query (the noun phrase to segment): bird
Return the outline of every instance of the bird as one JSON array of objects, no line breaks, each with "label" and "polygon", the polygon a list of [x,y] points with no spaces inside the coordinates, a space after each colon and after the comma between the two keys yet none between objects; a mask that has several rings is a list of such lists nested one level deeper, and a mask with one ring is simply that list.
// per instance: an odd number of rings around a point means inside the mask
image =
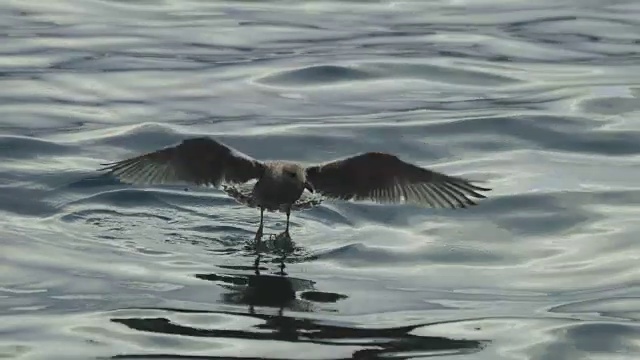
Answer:
[{"label": "bird", "polygon": [[477,205],[476,199],[487,198],[482,192],[492,189],[480,186],[465,178],[446,174],[407,162],[392,154],[372,151],[359,153],[321,163],[308,165],[286,160],[259,160],[211,137],[200,136],[187,138],[176,144],[122,160],[105,163],[98,170],[129,184],[172,184],[185,183],[201,186],[212,186],[219,188],[225,184],[238,185],[257,179],[248,196],[260,211],[260,222],[254,239],[258,245],[263,235],[264,221],[264,210],[286,212],[286,227],[284,234],[289,235],[289,220],[294,203],[299,200],[305,190],[318,194],[325,198],[347,201],[371,201],[381,204],[412,204],[423,207],[458,209]]}]

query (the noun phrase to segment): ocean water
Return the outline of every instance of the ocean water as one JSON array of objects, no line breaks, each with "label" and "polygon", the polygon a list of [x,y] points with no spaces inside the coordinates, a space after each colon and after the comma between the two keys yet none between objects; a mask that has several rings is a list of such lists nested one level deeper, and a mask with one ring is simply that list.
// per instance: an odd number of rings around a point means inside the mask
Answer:
[{"label": "ocean water", "polygon": [[[541,359],[638,359],[640,350],[640,2],[629,0],[332,1],[76,0],[0,1],[0,358],[39,359]],[[493,189],[479,205],[462,211],[331,201],[292,214],[291,248],[275,242],[254,269],[255,256],[247,245],[255,233],[260,215],[213,188],[126,185],[95,171],[101,164],[171,145],[191,136],[212,136],[258,159],[285,159],[314,163],[365,151],[387,151],[416,164],[480,180]],[[283,231],[284,214],[267,213],[265,233]]]}]

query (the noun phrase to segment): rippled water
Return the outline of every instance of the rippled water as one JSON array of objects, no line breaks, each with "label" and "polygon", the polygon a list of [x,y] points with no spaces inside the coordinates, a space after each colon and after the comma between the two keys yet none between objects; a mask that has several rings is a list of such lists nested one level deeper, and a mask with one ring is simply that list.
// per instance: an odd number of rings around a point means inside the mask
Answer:
[{"label": "rippled water", "polygon": [[[0,226],[0,357],[39,359],[136,358],[355,359],[435,357],[445,359],[636,359],[640,354],[640,254],[638,208],[640,201],[640,3],[636,1],[574,0],[544,1],[221,1],[11,0],[0,3]],[[264,258],[256,275],[248,243],[257,228],[258,212],[241,206],[216,189],[129,186],[97,174],[98,164],[171,145],[191,135],[210,135],[260,159],[284,158],[312,163],[369,150],[393,152],[406,160],[450,173],[484,180],[494,189],[480,207],[451,211],[328,201],[292,216],[294,251],[286,256],[286,275],[279,275],[278,247]],[[283,231],[284,215],[266,214],[267,233]]]}]

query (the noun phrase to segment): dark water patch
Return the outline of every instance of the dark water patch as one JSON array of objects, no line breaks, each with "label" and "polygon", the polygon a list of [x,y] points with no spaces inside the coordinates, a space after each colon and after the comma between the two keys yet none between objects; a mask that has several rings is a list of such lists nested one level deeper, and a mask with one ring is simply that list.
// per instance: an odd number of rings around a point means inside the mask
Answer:
[{"label": "dark water patch", "polygon": [[[136,204],[132,206],[122,206],[115,208],[108,206],[91,204],[79,206],[64,206],[63,211],[58,214],[59,221],[71,224],[85,224],[102,228],[110,228],[118,231],[145,228],[151,229],[155,232],[159,231],[170,237],[179,237],[188,236],[189,238],[200,237],[208,232],[191,229],[193,222],[206,220],[218,224],[223,220],[214,215],[211,215],[184,207],[174,206],[161,206],[155,208]],[[176,231],[182,232],[183,234],[173,233]],[[236,228],[235,231],[244,231]],[[214,232],[215,235],[222,232]]]},{"label": "dark water patch", "polygon": [[173,229],[164,229],[161,233],[163,237],[163,242],[176,248],[185,249],[185,246],[190,246],[201,251],[205,254],[209,254],[215,256],[235,256],[241,253],[241,246],[243,241],[246,241],[246,237],[242,237],[232,233],[225,235],[220,235],[217,233],[203,235],[195,232],[179,231]]},{"label": "dark water patch", "polygon": [[95,171],[92,171],[79,174],[73,177],[78,179],[70,182],[64,185],[64,188],[61,188],[60,191],[94,190],[97,187],[103,187],[117,185],[122,183],[116,178],[103,173],[96,175]]},{"label": "dark water patch", "polygon": [[341,83],[351,83],[355,81],[370,80],[377,78],[377,74],[351,67],[330,65],[319,65],[280,73],[267,76],[261,79],[260,82],[270,85],[289,86],[294,86],[298,87],[323,85]]},{"label": "dark water patch", "polygon": [[222,196],[205,196],[186,191],[173,191],[162,189],[144,189],[121,189],[98,192],[94,195],[68,202],[64,206],[74,206],[90,204],[110,205],[129,208],[132,207],[167,207],[182,210],[184,206],[210,206],[212,207],[230,205],[234,203],[232,199]]},{"label": "dark water patch", "polygon": [[101,192],[89,197],[73,201],[65,205],[74,206],[92,203],[96,203],[104,205],[112,205],[130,208],[131,207],[157,207],[163,203],[158,198],[156,191],[137,189],[120,189],[122,190],[117,190]]},{"label": "dark water patch", "polygon": [[327,292],[311,291],[307,291],[300,295],[302,299],[314,302],[329,303],[335,303],[348,297],[347,295],[335,293]]},{"label": "dark water patch", "polygon": [[636,141],[637,135],[633,132],[611,130],[607,131],[597,130],[600,123],[585,119],[527,116],[519,116],[517,117],[494,117],[467,119],[437,124],[427,127],[431,134],[482,134],[489,133],[524,141],[520,146],[530,148],[532,145],[545,151],[554,150],[559,150],[584,154],[598,154],[612,156],[621,156],[632,155],[640,153],[640,144]]},{"label": "dark water patch", "polygon": [[64,222],[75,222],[80,221],[90,223],[96,223],[105,217],[122,218],[136,218],[149,219],[154,218],[163,221],[171,221],[172,218],[148,212],[122,212],[114,210],[102,209],[92,209],[90,210],[83,210],[67,213],[59,218]]},{"label": "dark water patch", "polygon": [[[285,315],[281,312],[276,315],[260,314],[249,310],[249,314],[227,312],[222,314],[232,317],[247,317],[260,322],[248,328],[231,329],[217,328],[201,328],[170,318],[175,309],[166,309],[167,317],[114,317],[111,321],[125,326],[134,331],[152,334],[179,335],[190,338],[204,338],[252,341],[279,341],[286,345],[320,345],[334,347],[334,353],[344,353],[334,359],[381,359],[391,356],[398,359],[408,359],[417,356],[435,356],[439,354],[457,355],[478,353],[490,343],[486,340],[465,340],[436,336],[421,336],[411,334],[417,328],[428,327],[430,324],[409,325],[405,326],[368,328],[344,322],[337,324],[327,321],[319,321],[308,318]],[[157,352],[153,354],[135,353],[117,355],[111,358],[119,359],[156,357]],[[208,314],[199,311],[183,312],[182,318]],[[195,356],[177,353],[163,355],[169,357],[189,358]],[[215,349],[211,349],[206,358],[216,358]],[[247,351],[241,359],[252,358],[253,352]],[[283,354],[280,358],[287,359],[291,357]]]},{"label": "dark water patch", "polygon": [[[163,195],[143,194],[136,190],[122,190],[125,192],[115,196],[97,196],[70,202],[60,206],[58,220],[63,223],[94,226],[96,231],[100,231],[99,236],[132,237],[136,231],[145,231],[151,237],[158,236],[166,242],[186,243],[191,245],[204,244],[206,247],[240,243],[238,239],[243,239],[252,235],[255,229],[248,229],[244,226],[239,226],[238,223],[252,222],[258,219],[258,214],[252,217],[238,216],[234,210],[225,205],[226,213],[217,213],[215,204],[211,206],[212,211],[198,208],[197,201],[180,203],[180,196],[174,201],[165,199]],[[208,208],[211,203],[205,201],[199,206]]]},{"label": "dark water patch", "polygon": [[471,70],[458,67],[448,67],[431,64],[424,64],[404,63],[400,62],[394,63],[377,63],[364,63],[361,67],[368,70],[373,73],[377,73],[389,79],[402,79],[423,80],[428,82],[441,81],[450,84],[470,86],[470,87],[479,86],[484,88],[489,87],[496,87],[520,83],[517,79],[490,73]]},{"label": "dark water patch", "polygon": [[6,213],[4,216],[8,216],[7,221],[13,215],[32,217],[46,217],[58,213],[58,209],[47,201],[46,197],[47,193],[41,189],[32,189],[14,186],[8,187],[0,186],[0,212]]},{"label": "dark water patch", "polygon": [[[529,134],[532,140],[542,138],[555,131],[562,133],[577,132],[596,125],[591,120],[572,117],[538,116],[491,116],[487,117],[479,117],[456,119],[444,121],[436,121],[422,125],[427,126],[430,133],[440,136],[460,134],[471,134],[471,136],[488,133],[493,133],[503,135],[513,135],[517,137],[525,137]],[[532,133],[532,131],[537,131],[537,133]]]},{"label": "dark water patch", "polygon": [[250,230],[242,229],[233,226],[225,225],[194,225],[183,230],[205,233],[210,233],[217,232],[229,234],[233,232],[234,233],[240,233],[245,235],[254,234],[256,233]]},{"label": "dark water patch", "polygon": [[[614,206],[619,203],[615,201],[608,202],[605,199],[625,195],[619,194],[583,192],[576,189],[572,191],[520,194],[505,196],[485,202],[482,211],[497,224],[518,236],[535,236],[568,234],[582,226],[604,219],[605,215],[588,207],[594,200],[601,203],[604,201]],[[625,192],[627,197],[638,197],[640,193],[634,192]]]},{"label": "dark water patch", "polygon": [[517,83],[516,79],[483,72],[439,66],[431,64],[397,63],[389,62],[385,63],[367,62],[353,66],[323,65],[288,71],[277,74],[269,75],[260,79],[259,82],[269,85],[296,87],[309,87],[321,85],[347,83],[351,85],[360,81],[367,81],[379,79],[385,79],[398,81],[402,79],[413,80],[421,80],[430,82],[443,81],[449,84],[476,86],[499,86]]},{"label": "dark water patch", "polygon": [[[198,248],[208,252],[216,252],[228,254],[241,254],[249,239],[253,239],[258,224],[253,224],[258,217],[250,218],[248,226],[242,224],[248,221],[239,217],[232,212],[228,216],[220,215],[208,216],[194,212],[182,211],[168,211],[164,210],[154,211],[147,207],[111,209],[97,208],[92,207],[88,209],[79,209],[66,212],[56,220],[69,225],[62,225],[70,231],[80,231],[91,234],[85,240],[91,242],[93,237],[120,242],[125,239],[129,239],[135,243],[152,248],[162,247],[169,251],[180,249]],[[150,244],[148,239],[154,239]],[[136,237],[137,232],[142,235]]]},{"label": "dark water patch", "polygon": [[180,71],[203,70],[212,66],[196,62],[187,62],[182,59],[174,57],[170,58],[165,57],[157,58],[150,57],[149,55],[125,54],[126,56],[116,54],[111,55],[99,54],[101,55],[85,56],[70,60],[65,60],[51,65],[50,69],[54,71],[61,70],[68,70],[91,73],[97,71],[109,73],[119,73],[137,71],[169,71],[173,72]]},{"label": "dark water patch", "polygon": [[195,274],[196,278],[203,280],[215,282],[226,289],[231,291],[224,294],[221,300],[225,303],[239,305],[261,306],[281,308],[285,307],[295,310],[301,310],[310,309],[309,305],[299,299],[297,294],[303,293],[307,290],[313,289],[314,282],[309,280],[299,278],[268,274],[262,274],[257,270],[255,274],[247,275],[221,274]]},{"label": "dark water patch", "polygon": [[5,131],[22,136],[44,138],[55,132],[76,131],[80,128],[84,128],[88,122],[94,118],[90,115],[83,118],[85,114],[78,114],[79,119],[69,120],[68,113],[63,114],[55,114],[56,109],[48,108],[26,104],[20,104],[18,109],[6,109],[4,112],[6,116],[0,128]]},{"label": "dark water patch", "polygon": [[93,145],[108,146],[131,149],[131,151],[142,152],[152,151],[157,149],[176,144],[183,140],[184,136],[171,127],[166,125],[152,122],[144,122],[134,126],[130,126],[124,131],[116,135],[106,136],[93,139],[89,141],[84,140],[85,146]]},{"label": "dark water patch", "polygon": [[[375,264],[388,267],[399,266],[407,266],[410,264],[419,264],[424,265],[429,263],[442,264],[448,263],[452,264],[456,264],[462,261],[468,265],[479,265],[497,264],[506,265],[511,262],[516,263],[518,259],[506,259],[498,254],[493,254],[485,251],[474,249],[470,247],[466,248],[457,247],[435,248],[417,251],[402,251],[385,248],[370,246],[363,243],[346,245],[336,248],[314,254],[314,259],[329,261],[337,261],[347,266],[354,267],[367,267]],[[393,239],[389,239],[389,243],[393,245]]]},{"label": "dark water patch", "polygon": [[0,158],[9,159],[31,159],[58,156],[73,153],[74,149],[69,146],[62,145],[49,141],[38,138],[22,136],[9,136],[5,135],[0,137]]},{"label": "dark water patch", "polygon": [[633,98],[611,97],[607,97],[585,100],[580,104],[584,112],[589,113],[596,113],[606,115],[618,115],[640,111],[640,96]]},{"label": "dark water patch", "polygon": [[640,339],[640,328],[635,324],[625,324],[605,322],[590,322],[592,323],[576,324],[553,331],[553,335],[557,337],[555,346],[548,349],[540,355],[556,359],[573,359],[577,357],[590,356],[594,354],[607,354],[614,353],[635,354],[640,353],[640,346],[637,344]]},{"label": "dark water patch", "polygon": [[[542,43],[567,47],[599,55],[610,56],[626,56],[639,53],[634,42],[635,38],[632,34],[640,35],[637,28],[640,23],[623,19],[608,18],[586,15],[581,17],[569,16],[552,17],[522,22],[516,22],[505,25],[505,30],[509,35],[527,42]],[[620,45],[631,45],[621,52]]]}]

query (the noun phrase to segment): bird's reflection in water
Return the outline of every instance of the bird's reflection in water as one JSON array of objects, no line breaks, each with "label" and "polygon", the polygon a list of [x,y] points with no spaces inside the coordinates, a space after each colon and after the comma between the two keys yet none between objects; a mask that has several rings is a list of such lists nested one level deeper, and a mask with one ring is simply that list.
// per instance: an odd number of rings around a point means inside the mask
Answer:
[{"label": "bird's reflection in water", "polygon": [[[281,315],[285,309],[302,312],[312,311],[314,303],[336,302],[347,297],[346,295],[319,291],[314,290],[314,281],[286,276],[285,270],[285,260],[295,249],[295,245],[287,233],[269,237],[273,243],[269,246],[276,249],[280,256],[277,260],[279,264],[280,271],[273,274],[262,274],[268,268],[261,266],[262,251],[256,255],[252,267],[236,266],[219,266],[231,270],[251,270],[253,274],[195,274],[197,278],[214,282],[230,291],[222,295],[222,301],[228,304],[247,305],[250,314],[255,314],[255,307],[264,306],[278,308]],[[269,245],[268,241],[262,243]]]},{"label": "bird's reflection in water", "polygon": [[[252,266],[220,266],[229,270],[242,271],[246,273],[195,274],[197,278],[215,283],[228,290],[221,297],[222,302],[229,305],[248,306],[248,311],[212,311],[169,308],[152,309],[165,315],[141,318],[113,318],[113,322],[122,324],[132,329],[148,333],[197,338],[205,337],[226,342],[254,340],[262,342],[251,349],[269,348],[267,341],[276,341],[280,343],[278,347],[283,353],[278,358],[299,358],[298,345],[316,345],[353,348],[351,355],[339,359],[380,359],[384,358],[407,359],[417,356],[431,356],[475,353],[484,348],[488,341],[450,339],[445,337],[412,335],[415,329],[438,323],[427,323],[395,327],[366,327],[362,325],[309,318],[303,313],[328,311],[322,306],[347,299],[347,295],[315,290],[312,280],[286,276],[282,273],[262,274],[267,268],[261,266],[258,257]],[[192,322],[180,320],[186,315],[194,317],[206,317],[212,314],[256,319],[261,321],[256,326],[254,321],[240,329],[231,329],[222,324],[217,328],[212,324],[202,327],[195,327]],[[205,359],[264,359],[260,353],[250,356],[240,350],[236,357],[216,356],[215,349],[204,356],[184,355],[177,349],[170,353],[149,355],[139,354],[124,354],[113,357],[118,359],[137,358],[174,358]],[[267,311],[268,307],[278,309],[277,314]],[[289,343],[290,347],[282,348],[282,342]],[[297,315],[285,315],[285,310],[292,313]],[[270,349],[270,359],[274,353]]]},{"label": "bird's reflection in water", "polygon": [[[288,257],[292,255],[298,250],[302,250],[295,243],[287,231],[279,234],[269,234],[268,239],[260,242],[252,241],[247,244],[245,248],[246,250],[250,250],[256,254],[254,262],[254,270],[256,275],[259,275],[260,263],[263,258],[263,254],[272,253],[278,256],[277,261],[280,266],[280,275],[286,275],[285,270],[286,266],[285,264],[287,260],[295,261],[295,258],[291,259]],[[303,258],[303,260],[310,260],[310,258]]]}]

